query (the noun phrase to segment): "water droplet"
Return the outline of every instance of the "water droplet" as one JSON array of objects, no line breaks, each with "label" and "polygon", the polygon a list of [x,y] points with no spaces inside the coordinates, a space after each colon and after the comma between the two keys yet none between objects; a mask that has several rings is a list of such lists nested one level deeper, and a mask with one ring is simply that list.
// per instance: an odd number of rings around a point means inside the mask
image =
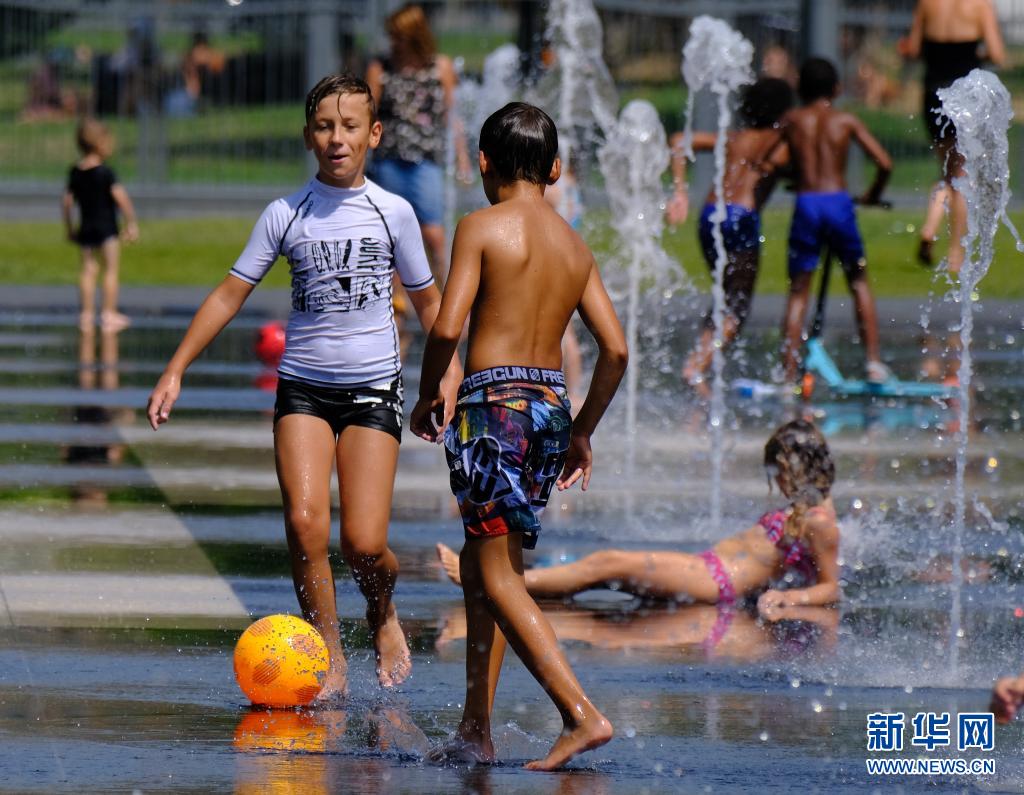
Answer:
[{"label": "water droplet", "polygon": [[906,231],[908,234],[912,234],[916,231],[916,227],[913,223],[908,223],[906,226]]},{"label": "water droplet", "polygon": [[890,467],[895,470],[896,470],[900,468],[900,462],[899,460],[894,458],[890,462]]},{"label": "water droplet", "polygon": [[851,507],[855,510],[861,510],[863,507],[863,503],[859,498],[855,498],[851,503]]},{"label": "water droplet", "polygon": [[626,728],[625,733],[627,737],[633,739],[636,735],[636,730],[634,726],[630,726]]},{"label": "water droplet", "polygon": [[790,683],[792,688],[798,688],[801,686],[801,682],[799,679],[793,678]]},{"label": "water droplet", "polygon": [[816,713],[821,713],[823,710],[823,706],[820,702],[815,700],[811,703],[812,710]]},{"label": "water droplet", "polygon": [[762,731],[759,735],[759,739],[763,742],[767,742],[769,738],[769,733],[766,731]]},{"label": "water droplet", "polygon": [[914,689],[912,685],[907,685],[905,686],[904,687],[904,692],[908,694],[912,693]]},{"label": "water droplet", "polygon": [[985,468],[986,472],[990,473],[994,472],[997,468],[999,464],[998,460],[995,456],[991,456],[987,459]]}]

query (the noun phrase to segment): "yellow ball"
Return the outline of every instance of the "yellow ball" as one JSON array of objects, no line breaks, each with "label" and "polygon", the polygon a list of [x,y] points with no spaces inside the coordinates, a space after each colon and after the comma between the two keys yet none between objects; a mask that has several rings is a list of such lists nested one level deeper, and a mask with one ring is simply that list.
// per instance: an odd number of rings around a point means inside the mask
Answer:
[{"label": "yellow ball", "polygon": [[320,691],[329,666],[329,653],[321,634],[312,626],[296,616],[279,614],[262,618],[246,629],[237,642],[234,653],[234,670],[240,688],[254,704],[275,707],[292,707],[307,704],[314,700]]}]

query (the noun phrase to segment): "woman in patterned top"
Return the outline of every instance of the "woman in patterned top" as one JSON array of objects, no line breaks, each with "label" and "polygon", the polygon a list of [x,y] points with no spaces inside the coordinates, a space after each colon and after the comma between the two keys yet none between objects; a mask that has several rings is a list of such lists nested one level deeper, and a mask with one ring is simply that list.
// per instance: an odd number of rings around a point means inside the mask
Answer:
[{"label": "woman in patterned top", "polygon": [[[371,61],[366,78],[378,107],[378,115],[383,127],[381,142],[374,155],[371,176],[385,190],[400,195],[411,203],[420,225],[436,281],[440,286],[447,257],[443,222],[444,202],[443,175],[448,117],[453,107],[457,76],[451,60],[438,52],[424,12],[419,5],[411,4],[399,9],[388,18],[386,25],[390,40],[389,58]],[[463,136],[455,135],[457,166],[460,178],[471,173]]]}]

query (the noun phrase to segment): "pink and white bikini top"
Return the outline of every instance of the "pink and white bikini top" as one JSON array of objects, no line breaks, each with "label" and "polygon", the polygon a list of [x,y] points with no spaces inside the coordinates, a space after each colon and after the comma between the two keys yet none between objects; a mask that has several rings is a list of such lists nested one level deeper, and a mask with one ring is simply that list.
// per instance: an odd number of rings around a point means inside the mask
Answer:
[{"label": "pink and white bikini top", "polygon": [[795,571],[809,581],[817,581],[817,570],[814,558],[808,546],[801,540],[788,537],[784,532],[787,515],[782,509],[772,512],[768,512],[761,516],[758,522],[764,529],[767,537],[782,554],[784,569]]}]

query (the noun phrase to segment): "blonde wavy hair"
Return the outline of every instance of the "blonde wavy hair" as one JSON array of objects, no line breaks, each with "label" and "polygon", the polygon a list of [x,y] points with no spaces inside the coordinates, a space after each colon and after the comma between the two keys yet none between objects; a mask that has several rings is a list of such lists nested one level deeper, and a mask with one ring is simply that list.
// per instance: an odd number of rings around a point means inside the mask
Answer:
[{"label": "blonde wavy hair", "polygon": [[420,68],[428,66],[437,54],[436,44],[425,13],[419,4],[407,4],[390,15],[386,22],[386,29],[393,42],[393,50],[398,49],[401,56],[408,59],[409,63],[398,66],[410,65]]},{"label": "blonde wavy hair", "polygon": [[764,465],[771,481],[775,475],[779,476],[780,486],[792,505],[792,510],[786,521],[785,533],[791,537],[800,537],[803,533],[804,519],[808,509],[821,503],[828,498],[835,479],[835,466],[826,439],[813,423],[803,419],[797,419],[781,426],[773,434],[764,447]]}]

